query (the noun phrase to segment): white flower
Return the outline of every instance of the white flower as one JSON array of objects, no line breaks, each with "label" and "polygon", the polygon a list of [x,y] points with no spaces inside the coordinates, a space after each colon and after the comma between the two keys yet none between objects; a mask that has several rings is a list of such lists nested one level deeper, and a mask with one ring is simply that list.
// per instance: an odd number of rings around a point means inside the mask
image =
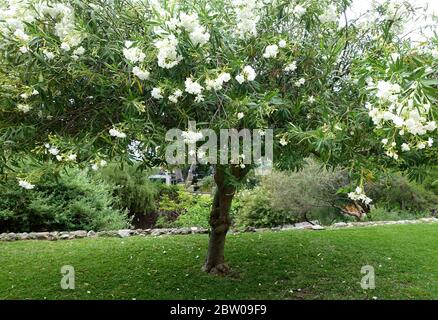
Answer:
[{"label": "white flower", "polygon": [[166,37],[156,41],[153,43],[158,50],[157,56],[158,64],[161,68],[169,69],[177,65],[183,58],[178,54],[177,49],[178,41],[175,36],[172,34]]},{"label": "white flower", "polygon": [[329,5],[327,9],[323,14],[319,16],[320,21],[323,23],[336,22],[338,19],[338,17],[335,5]]},{"label": "white flower", "polygon": [[69,44],[65,42],[63,42],[60,47],[61,49],[62,50],[67,52],[71,50],[71,48]]},{"label": "white flower", "polygon": [[139,48],[135,47],[128,47],[130,48],[125,47],[123,50],[124,57],[129,61],[132,63],[143,62],[146,56]]},{"label": "white flower", "polygon": [[305,79],[303,78],[301,78],[295,82],[295,86],[299,87],[303,85],[304,85],[305,81]]},{"label": "white flower", "polygon": [[297,16],[300,17],[306,13],[306,8],[305,8],[300,5],[296,5],[293,9],[293,13]]},{"label": "white flower", "polygon": [[114,137],[121,138],[125,138],[126,136],[126,134],[113,128],[109,130],[109,134]]},{"label": "white flower", "polygon": [[84,54],[85,53],[85,49],[81,46],[77,48],[73,51],[73,55],[75,55],[79,56]]},{"label": "white flower", "polygon": [[141,80],[147,80],[149,77],[151,72],[145,71],[136,66],[132,68],[132,73]]},{"label": "white flower", "polygon": [[293,61],[293,62],[287,65],[284,70],[287,73],[292,72],[296,70],[297,69],[296,62],[297,61]]},{"label": "white flower", "polygon": [[170,101],[174,103],[177,103],[179,98],[181,97],[183,93],[182,91],[183,90],[177,89],[168,97],[169,101]]},{"label": "white flower", "polygon": [[281,39],[283,40],[281,40],[278,42],[278,46],[281,48],[285,48],[287,44],[285,40]]},{"label": "white flower", "polygon": [[156,87],[151,90],[151,96],[156,99],[159,100],[163,98],[162,92],[161,88],[157,87]]},{"label": "white flower", "polygon": [[29,50],[30,49],[26,46],[23,46],[19,48],[19,51],[24,54],[28,52]]},{"label": "white flower", "polygon": [[55,156],[59,154],[59,149],[56,149],[58,148],[52,146],[52,147],[48,149],[48,152],[53,155],[55,155]]},{"label": "white flower", "polygon": [[263,55],[264,58],[275,58],[277,56],[278,52],[278,46],[276,45],[270,45],[268,46],[267,46]]},{"label": "white flower", "polygon": [[410,151],[410,146],[408,144],[404,143],[401,145],[401,150],[404,151]]},{"label": "white flower", "polygon": [[246,38],[253,37],[257,36],[257,24],[260,20],[259,9],[261,6],[261,2],[257,0],[233,0],[232,3],[234,8],[236,19],[236,28],[235,32],[239,38]]},{"label": "white flower", "polygon": [[133,41],[126,40],[124,43],[125,48],[129,48],[128,49],[133,45]]},{"label": "white flower", "polygon": [[227,82],[231,79],[231,75],[229,73],[223,72],[225,73],[221,73],[216,79],[210,79],[206,80],[206,89],[209,90],[213,90],[217,91],[222,89],[223,88],[223,84]]},{"label": "white flower", "polygon": [[39,91],[35,89],[34,89],[31,94],[32,96],[39,95]]},{"label": "white flower", "polygon": [[314,103],[315,102],[315,98],[313,96],[309,96],[308,101],[310,104]]},{"label": "white flower", "polygon": [[429,137],[427,142],[428,146],[428,147],[432,147],[434,141],[433,138]]},{"label": "white flower", "polygon": [[105,160],[101,160],[99,163],[99,164],[101,167],[105,167],[107,165],[107,161]]},{"label": "white flower", "polygon": [[77,157],[77,155],[75,154],[72,154],[68,155],[67,159],[70,161],[76,161]]},{"label": "white flower", "polygon": [[94,164],[91,166],[92,170],[97,171],[99,168],[100,167],[96,164]]},{"label": "white flower", "polygon": [[46,59],[48,60],[52,60],[55,56],[55,54],[47,50],[43,50],[43,53]]},{"label": "white flower", "polygon": [[381,140],[382,144],[385,145],[388,143],[388,139],[385,138]]},{"label": "white flower", "polygon": [[284,137],[282,137],[279,142],[281,144],[279,145],[285,146],[289,143],[288,142]]},{"label": "white flower", "polygon": [[243,118],[244,117],[244,113],[243,112],[239,112],[237,115],[237,117],[239,120]]},{"label": "white flower", "polygon": [[240,74],[236,76],[236,79],[240,84],[244,82],[245,81],[254,81],[256,76],[256,72],[255,71],[251,66],[247,65],[248,66],[245,66]]},{"label": "white flower", "polygon": [[19,186],[25,189],[30,190],[34,188],[35,186],[27,181],[25,180],[19,180],[18,182]]},{"label": "white flower", "polygon": [[369,205],[372,201],[372,199],[366,196],[361,187],[356,187],[354,192],[350,192],[346,195],[352,200],[357,201],[361,201],[367,205]]},{"label": "white flower", "polygon": [[375,95],[379,98],[383,100],[388,100],[392,101],[396,99],[394,95],[400,92],[400,87],[398,84],[394,84],[386,81],[380,80],[377,84],[377,91]]},{"label": "white flower", "polygon": [[417,149],[419,149],[420,150],[425,148],[426,146],[427,145],[423,142],[418,142],[417,145]]},{"label": "white flower", "polygon": [[190,78],[186,78],[185,83],[185,91],[191,94],[195,95],[199,95],[202,93],[203,87],[197,82],[192,82],[194,81]]},{"label": "white flower", "polygon": [[239,84],[242,84],[245,80],[244,76],[240,74],[235,77],[236,81],[238,81]]}]

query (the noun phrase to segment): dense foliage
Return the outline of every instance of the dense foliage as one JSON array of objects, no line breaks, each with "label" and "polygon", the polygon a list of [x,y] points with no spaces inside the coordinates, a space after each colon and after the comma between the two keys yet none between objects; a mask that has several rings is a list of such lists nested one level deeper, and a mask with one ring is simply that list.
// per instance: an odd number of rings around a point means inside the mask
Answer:
[{"label": "dense foliage", "polygon": [[57,180],[47,177],[30,193],[17,185],[15,179],[7,180],[0,188],[1,192],[0,203],[0,232],[19,232],[85,230],[110,230],[129,227],[129,220],[126,212],[115,207],[118,199],[113,196],[114,187],[102,181],[95,181],[85,173],[78,170],[70,170],[62,174]]}]

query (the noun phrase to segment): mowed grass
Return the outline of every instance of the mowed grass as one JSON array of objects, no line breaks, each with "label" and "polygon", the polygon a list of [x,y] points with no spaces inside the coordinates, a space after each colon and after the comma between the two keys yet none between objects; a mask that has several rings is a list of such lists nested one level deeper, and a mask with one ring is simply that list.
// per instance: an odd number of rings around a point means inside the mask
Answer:
[{"label": "mowed grass", "polygon": [[[233,270],[229,277],[220,277],[204,274],[200,270],[206,251],[208,235],[117,238],[102,238],[52,242],[44,241],[23,241],[0,243],[0,299],[260,299],[374,299],[438,299],[438,224],[422,224],[418,225],[399,225],[363,228],[316,231],[290,231],[228,235],[226,250],[227,259]],[[64,265],[74,266],[76,274],[76,290],[63,290],[60,285],[61,277],[60,269]],[[363,275],[360,271],[364,265],[374,266],[376,277],[375,290],[363,290],[359,284]]]}]

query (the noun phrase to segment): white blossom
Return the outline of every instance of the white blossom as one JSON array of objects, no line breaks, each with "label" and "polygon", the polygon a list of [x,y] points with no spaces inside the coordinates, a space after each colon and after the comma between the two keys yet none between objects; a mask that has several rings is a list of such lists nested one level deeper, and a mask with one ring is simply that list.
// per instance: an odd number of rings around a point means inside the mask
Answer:
[{"label": "white blossom", "polygon": [[126,134],[123,132],[117,130],[113,128],[109,130],[109,134],[114,137],[121,138],[126,138]]},{"label": "white blossom", "polygon": [[264,58],[275,58],[278,54],[278,46],[274,44],[275,45],[270,45],[265,48],[265,51],[263,55]]},{"label": "white blossom", "polygon": [[27,181],[25,180],[19,180],[18,182],[19,186],[25,189],[30,190],[34,188],[35,186]]},{"label": "white blossom", "polygon": [[354,192],[350,192],[346,195],[352,200],[357,201],[361,201],[367,205],[369,205],[372,201],[372,199],[366,196],[361,187],[356,187]]},{"label": "white blossom", "polygon": [[162,92],[161,88],[157,87],[156,87],[151,90],[151,96],[156,99],[159,100],[163,98]]},{"label": "white blossom", "polygon": [[149,77],[151,72],[143,70],[140,68],[136,66],[132,68],[132,73],[141,80],[147,80]]}]

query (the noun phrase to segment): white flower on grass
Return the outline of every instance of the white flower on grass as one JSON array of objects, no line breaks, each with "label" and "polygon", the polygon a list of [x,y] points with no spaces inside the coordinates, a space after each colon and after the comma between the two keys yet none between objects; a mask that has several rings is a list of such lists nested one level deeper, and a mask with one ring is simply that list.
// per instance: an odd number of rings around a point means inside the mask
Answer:
[{"label": "white flower on grass", "polygon": [[141,80],[147,80],[149,78],[150,74],[150,72],[149,71],[145,71],[140,68],[136,66],[132,68],[132,73]]},{"label": "white flower on grass", "polygon": [[287,44],[285,40],[281,39],[283,40],[281,40],[278,42],[278,46],[281,48],[285,48]]},{"label": "white flower on grass", "polygon": [[151,90],[151,96],[155,99],[159,100],[163,98],[162,92],[161,88],[157,87],[156,87]]},{"label": "white flower on grass", "polygon": [[76,161],[77,157],[77,155],[75,154],[71,154],[67,156],[67,160],[70,161]]},{"label": "white flower on grass", "polygon": [[278,54],[278,46],[276,45],[270,45],[265,48],[265,51],[263,55],[264,58],[275,58]]},{"label": "white flower on grass", "polygon": [[293,62],[287,65],[284,70],[287,74],[288,73],[295,71],[297,68],[296,61],[293,61]]},{"label": "white flower on grass", "polygon": [[244,117],[244,113],[243,112],[239,112],[237,115],[237,117],[239,120],[243,118]]},{"label": "white flower on grass", "polygon": [[362,188],[360,187],[356,187],[354,192],[350,192],[346,195],[352,200],[357,201],[357,200],[361,201],[367,205],[369,205],[372,201],[372,199],[366,196]]},{"label": "white flower on grass", "polygon": [[81,46],[79,47],[73,51],[72,56],[73,59],[76,60],[82,55],[85,53],[85,49]]},{"label": "white flower on grass", "polygon": [[308,101],[311,105],[312,104],[315,102],[315,98],[311,95],[310,97],[309,95]]},{"label": "white flower on grass", "polygon": [[109,134],[114,137],[121,138],[125,138],[126,136],[127,135],[123,132],[117,130],[113,128],[109,130]]},{"label": "white flower on grass", "polygon": [[27,181],[25,180],[19,180],[18,182],[19,186],[25,189],[30,190],[34,188],[35,186]]},{"label": "white flower on grass", "polygon": [[19,51],[24,54],[28,52],[29,50],[30,49],[26,46],[23,46],[19,48]]}]

